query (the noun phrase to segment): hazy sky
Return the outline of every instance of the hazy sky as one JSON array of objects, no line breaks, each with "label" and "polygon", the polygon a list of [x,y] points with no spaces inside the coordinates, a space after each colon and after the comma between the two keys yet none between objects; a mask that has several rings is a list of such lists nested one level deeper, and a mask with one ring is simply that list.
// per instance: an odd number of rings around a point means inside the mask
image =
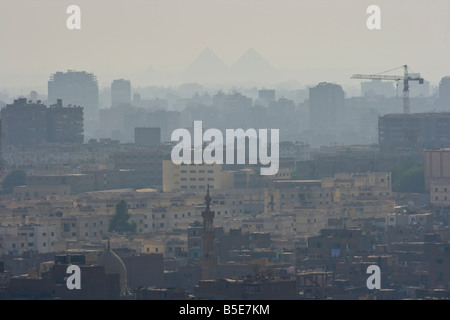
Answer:
[{"label": "hazy sky", "polygon": [[[176,74],[182,72],[206,47],[210,48],[229,66],[249,48],[253,48],[279,70],[298,70],[295,79],[303,84],[313,84],[319,81],[333,81],[341,84],[358,82],[349,78],[354,73],[376,73],[406,64],[435,85],[443,76],[450,75],[450,0],[373,0],[119,0],[0,0],[0,87],[29,86],[46,87],[50,73],[72,69],[96,73],[100,85],[108,86],[113,78],[132,78],[133,74],[151,67],[163,74]],[[81,6],[81,30],[68,30],[66,26],[66,9],[71,3]],[[368,30],[366,26],[366,8],[373,3],[381,7],[381,30]]]}]

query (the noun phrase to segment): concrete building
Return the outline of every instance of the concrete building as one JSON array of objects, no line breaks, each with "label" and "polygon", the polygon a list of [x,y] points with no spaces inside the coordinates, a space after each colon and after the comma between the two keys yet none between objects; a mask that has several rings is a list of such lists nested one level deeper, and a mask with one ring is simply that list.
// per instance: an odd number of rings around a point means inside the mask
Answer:
[{"label": "concrete building", "polygon": [[84,109],[85,131],[90,137],[98,128],[96,124],[99,118],[98,85],[96,76],[94,74],[83,71],[77,71],[69,70],[66,72],[57,72],[51,75],[48,84],[48,101],[50,105],[56,104],[58,99],[62,99],[65,104],[80,106]]},{"label": "concrete building", "polygon": [[425,228],[426,231],[433,231],[433,216],[431,213],[411,214],[391,213],[386,218],[386,227],[403,227],[413,225],[420,225]]},{"label": "concrete building", "polygon": [[450,207],[450,179],[443,179],[439,180],[432,180],[430,184],[430,202],[434,205],[440,207]]},{"label": "concrete building", "polygon": [[391,173],[387,172],[369,172],[365,173],[337,173],[331,178],[322,178],[322,188],[333,188],[339,190],[339,192],[335,193],[336,198],[335,201],[339,203],[339,197],[376,196],[383,195],[390,196],[392,191],[392,184]]},{"label": "concrete building", "polygon": [[20,201],[29,200],[33,199],[38,201],[38,199],[43,200],[47,199],[53,196],[67,196],[71,195],[71,189],[70,185],[43,185],[39,186],[18,186],[13,189],[14,198]]},{"label": "concrete building", "polygon": [[298,142],[300,141],[295,142],[295,143],[291,141],[284,141],[279,143],[279,154],[280,158],[292,158],[296,160],[294,161],[303,161],[310,160],[311,158],[311,149],[309,145],[303,142]]},{"label": "concrete building", "polygon": [[71,143],[82,144],[84,141],[84,131],[83,108],[82,106],[63,107],[62,100],[58,99],[56,104],[51,106],[46,110],[47,122],[47,141],[51,143]]},{"label": "concrete building", "polygon": [[[232,188],[241,189],[249,188],[251,184],[252,179],[257,174],[251,169],[243,169],[236,171],[226,170],[222,172],[222,188],[227,189],[234,189]],[[285,170],[287,169],[282,169]]]},{"label": "concrete building", "polygon": [[6,254],[11,253],[17,255],[19,255],[27,251],[35,251],[39,253],[47,253],[55,251],[54,246],[55,242],[61,239],[60,236],[60,226],[55,224],[53,225],[40,225],[6,226],[0,226],[0,254]]},{"label": "concrete building", "polygon": [[131,84],[129,80],[122,79],[113,80],[111,84],[111,105],[112,107],[116,107],[122,105],[130,105],[131,103]]},{"label": "concrete building", "polygon": [[6,147],[19,147],[38,148],[43,147],[46,143],[71,144],[82,144],[84,139],[83,128],[83,108],[79,107],[63,107],[61,98],[55,105],[48,107],[38,101],[34,103],[27,102],[25,98],[15,99],[13,104],[8,105],[1,110],[2,132],[3,142]]},{"label": "concrete building", "polygon": [[220,189],[222,185],[222,165],[218,164],[207,165],[203,164],[197,165],[193,164],[185,165],[187,164],[176,165],[170,160],[162,160],[163,168],[163,192],[169,192],[177,190],[193,191],[193,190],[197,191],[202,189],[205,190],[208,183],[212,189]]},{"label": "concrete building", "polygon": [[328,144],[330,142],[334,141],[333,136],[336,132],[338,122],[337,118],[344,108],[345,102],[345,93],[340,85],[322,82],[317,85],[317,86],[309,88],[309,109],[310,129],[312,132],[312,143],[317,146]]},{"label": "concrete building", "polygon": [[439,84],[439,105],[441,110],[446,111],[450,111],[450,77],[448,76],[447,76],[442,78]]},{"label": "concrete building", "polygon": [[61,225],[61,235],[62,239],[71,240],[75,239],[81,241],[92,239],[101,239],[108,234],[109,221],[112,217],[112,214],[97,213],[93,210],[90,212],[80,212],[79,214],[67,216],[68,217],[63,216],[60,221]]},{"label": "concrete building", "polygon": [[[425,189],[430,191],[430,186],[433,181],[450,180],[450,148],[440,148],[442,149],[430,150],[424,150],[424,167]],[[445,184],[447,182],[441,182]]]},{"label": "concrete building", "polygon": [[294,300],[298,297],[296,280],[275,278],[253,277],[255,278],[237,279],[202,280],[195,288],[195,296],[199,299],[203,299],[222,300],[226,299],[239,300]]},{"label": "concrete building", "polygon": [[71,190],[73,193],[77,193],[93,191],[95,190],[95,183],[93,175],[85,174],[69,174],[65,175],[28,175],[26,178],[26,186],[45,186],[66,185],[70,185]]},{"label": "concrete building", "polygon": [[35,103],[27,102],[26,98],[15,99],[13,104],[9,104],[1,110],[1,131],[2,129],[1,136],[4,147],[39,147],[47,142],[47,124],[46,111],[47,107],[41,103]]},{"label": "concrete building", "polygon": [[450,113],[418,113],[414,114],[390,114],[379,117],[378,128],[379,126],[379,139],[380,151],[384,153],[395,153],[422,154],[424,149],[432,149],[450,147]]}]

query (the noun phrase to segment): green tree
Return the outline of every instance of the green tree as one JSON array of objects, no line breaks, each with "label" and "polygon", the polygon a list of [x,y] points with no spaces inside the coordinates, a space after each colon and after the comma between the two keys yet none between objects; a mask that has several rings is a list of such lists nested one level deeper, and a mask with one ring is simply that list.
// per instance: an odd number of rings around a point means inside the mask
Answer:
[{"label": "green tree", "polygon": [[411,193],[424,193],[425,191],[424,171],[423,164],[415,161],[408,161],[395,166],[391,171],[392,173],[392,189],[394,192]]},{"label": "green tree", "polygon": [[133,220],[130,224],[128,221],[131,215],[128,212],[128,205],[126,201],[122,200],[116,205],[116,210],[114,215],[110,222],[109,229],[110,232],[120,232],[118,233],[128,232],[135,233],[137,227],[135,222]]},{"label": "green tree", "polygon": [[4,193],[11,193],[13,192],[13,188],[17,186],[21,186],[26,184],[26,175],[24,171],[20,170],[15,170],[6,176],[2,183],[2,188]]}]

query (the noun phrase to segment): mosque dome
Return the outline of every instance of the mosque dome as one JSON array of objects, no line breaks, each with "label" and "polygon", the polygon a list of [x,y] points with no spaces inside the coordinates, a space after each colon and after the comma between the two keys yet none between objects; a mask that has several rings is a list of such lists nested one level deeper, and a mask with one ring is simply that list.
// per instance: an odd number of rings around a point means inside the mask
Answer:
[{"label": "mosque dome", "polygon": [[108,239],[108,244],[107,248],[101,255],[98,260],[97,264],[105,268],[105,274],[119,274],[121,291],[122,293],[127,291],[127,274],[125,265],[120,257],[110,249],[110,242]]}]

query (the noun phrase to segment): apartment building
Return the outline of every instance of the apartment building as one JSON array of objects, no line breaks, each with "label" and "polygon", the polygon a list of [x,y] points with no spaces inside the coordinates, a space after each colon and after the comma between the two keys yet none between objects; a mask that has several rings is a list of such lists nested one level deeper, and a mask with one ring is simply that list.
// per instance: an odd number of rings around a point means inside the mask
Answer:
[{"label": "apartment building", "polygon": [[176,165],[170,160],[163,160],[163,192],[169,192],[177,190],[193,191],[206,190],[208,183],[211,189],[220,189],[222,185],[222,165],[218,164],[214,164],[210,165],[202,164],[197,165],[193,164],[186,164]]}]

